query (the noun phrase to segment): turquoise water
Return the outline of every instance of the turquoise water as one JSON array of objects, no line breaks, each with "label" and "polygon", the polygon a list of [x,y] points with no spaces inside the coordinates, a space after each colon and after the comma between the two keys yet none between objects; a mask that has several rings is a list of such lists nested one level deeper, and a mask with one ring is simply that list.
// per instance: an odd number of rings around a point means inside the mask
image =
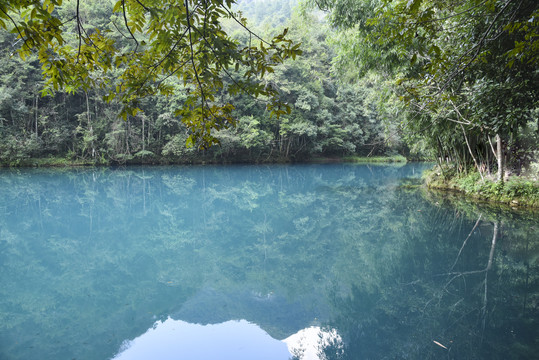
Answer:
[{"label": "turquoise water", "polygon": [[533,359],[539,351],[539,217],[535,214],[455,201],[427,192],[416,185],[421,172],[427,165],[382,166],[334,164],[326,165],[154,167],[118,169],[33,170],[0,170],[0,359],[399,359]]}]

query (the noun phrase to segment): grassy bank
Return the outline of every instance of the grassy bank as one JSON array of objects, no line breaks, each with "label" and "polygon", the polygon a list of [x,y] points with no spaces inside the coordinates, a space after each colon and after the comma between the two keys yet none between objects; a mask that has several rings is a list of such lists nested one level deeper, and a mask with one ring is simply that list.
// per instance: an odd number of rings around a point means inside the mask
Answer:
[{"label": "grassy bank", "polygon": [[395,155],[391,156],[379,156],[367,157],[351,156],[347,156],[343,157],[343,161],[347,162],[362,163],[406,163],[407,159],[401,155]]},{"label": "grassy bank", "polygon": [[516,176],[513,176],[503,182],[497,182],[490,178],[482,179],[479,173],[475,172],[460,176],[454,172],[446,170],[443,173],[437,165],[435,168],[424,173],[424,180],[428,188],[435,189],[448,190],[460,192],[477,199],[493,202],[504,203],[512,206],[535,207],[539,207],[539,182],[535,179]]},{"label": "grassy bank", "polygon": [[77,159],[72,159],[53,157],[49,157],[45,158],[34,158],[18,159],[17,161],[8,163],[0,163],[0,167],[72,167],[89,166],[110,165],[106,162],[103,162],[95,160]]},{"label": "grassy bank", "polygon": [[373,156],[369,157],[363,156],[353,156],[331,157],[315,157],[308,160],[306,162],[317,163],[329,163],[334,162],[341,163],[339,162],[354,163],[361,163],[370,164],[377,163],[381,164],[386,163],[406,163],[407,159],[401,155],[394,155],[392,156]]}]

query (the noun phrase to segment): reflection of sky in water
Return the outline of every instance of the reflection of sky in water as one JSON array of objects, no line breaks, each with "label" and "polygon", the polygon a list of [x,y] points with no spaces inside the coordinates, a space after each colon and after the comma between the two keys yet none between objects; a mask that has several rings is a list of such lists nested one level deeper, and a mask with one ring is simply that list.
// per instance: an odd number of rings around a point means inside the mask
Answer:
[{"label": "reflection of sky in water", "polygon": [[193,324],[169,318],[163,322],[159,321],[145,333],[131,341],[125,341],[119,353],[113,360],[161,359],[217,360],[221,359],[246,360],[256,359],[261,360],[287,360],[292,358],[292,354],[303,360],[318,360],[323,346],[336,339],[340,340],[335,331],[329,332],[323,332],[317,326],[304,329],[282,341],[274,339],[258,326],[244,320],[205,325]]},{"label": "reflection of sky in water", "polygon": [[186,322],[170,319],[163,322],[158,322],[144,334],[125,345],[126,349],[114,359],[121,360],[150,359],[198,359],[202,360],[215,359],[249,359],[288,360],[291,356],[285,343],[274,339],[256,325],[243,321],[229,321],[221,324],[209,325],[190,324]]}]

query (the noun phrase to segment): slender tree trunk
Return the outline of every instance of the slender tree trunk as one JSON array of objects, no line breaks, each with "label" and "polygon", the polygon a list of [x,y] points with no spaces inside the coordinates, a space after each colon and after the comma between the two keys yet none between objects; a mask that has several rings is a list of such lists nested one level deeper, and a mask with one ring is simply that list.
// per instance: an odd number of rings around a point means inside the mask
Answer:
[{"label": "slender tree trunk", "polygon": [[129,135],[130,121],[129,116],[127,119],[125,128],[126,128],[125,136],[126,154],[128,154],[130,153],[129,146]]},{"label": "slender tree trunk", "polygon": [[499,134],[496,134],[497,150],[497,160],[498,164],[497,181],[499,181],[503,182],[504,180],[504,166],[503,145],[501,137]]},{"label": "slender tree trunk", "polygon": [[146,139],[148,148],[150,146],[151,136],[151,121],[149,121],[148,124],[147,130],[147,134]]},{"label": "slender tree trunk", "polygon": [[65,93],[63,95],[63,107],[65,118],[66,123],[69,123],[69,118],[67,102],[67,97]]},{"label": "slender tree trunk", "polygon": [[39,108],[39,100],[38,95],[35,95],[35,134],[36,140],[38,137],[38,122],[39,112],[38,114]]},{"label": "slender tree trunk", "polygon": [[94,115],[97,121],[98,117],[98,95],[96,90],[94,97]]},{"label": "slender tree trunk", "polygon": [[[93,138],[93,125],[92,127],[90,108],[89,101],[89,97],[87,92],[85,90],[86,102],[87,118],[88,126],[90,134],[90,137]],[[91,141],[91,154],[92,158],[95,158],[95,148],[93,139]]]},{"label": "slender tree trunk", "polygon": [[144,152],[145,148],[145,116],[141,116],[142,122],[142,149]]},{"label": "slender tree trunk", "polygon": [[487,174],[490,176],[491,172],[490,171],[490,166],[489,149],[486,149],[485,154],[485,161]]},{"label": "slender tree trunk", "polygon": [[461,126],[463,133],[467,146],[469,153],[472,158],[477,169],[480,175],[482,180],[484,180],[484,178],[480,167],[474,155],[467,137],[466,132],[463,125],[461,123]]},{"label": "slender tree trunk", "polygon": [[287,144],[286,149],[285,159],[286,158],[288,158],[289,152],[291,145],[292,141],[292,137],[290,137]]}]

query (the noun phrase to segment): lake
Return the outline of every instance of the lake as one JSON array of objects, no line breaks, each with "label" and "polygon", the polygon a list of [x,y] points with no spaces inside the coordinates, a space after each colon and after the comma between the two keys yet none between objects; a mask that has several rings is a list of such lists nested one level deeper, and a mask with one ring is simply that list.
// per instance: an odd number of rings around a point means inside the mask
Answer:
[{"label": "lake", "polygon": [[0,359],[284,359],[531,359],[539,354],[539,218],[536,213],[495,207],[426,191],[417,184],[426,164],[382,166],[347,164],[156,167],[0,170]]}]

